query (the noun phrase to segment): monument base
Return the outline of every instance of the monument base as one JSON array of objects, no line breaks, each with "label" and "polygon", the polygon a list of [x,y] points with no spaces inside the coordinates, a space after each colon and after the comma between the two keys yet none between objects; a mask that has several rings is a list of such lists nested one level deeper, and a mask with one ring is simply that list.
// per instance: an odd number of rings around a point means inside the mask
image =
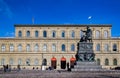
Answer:
[{"label": "monument base", "polygon": [[74,69],[71,70],[74,71],[93,71],[102,70],[102,66],[101,65],[97,65],[97,63],[95,62],[83,62],[77,61],[75,67],[74,65]]}]

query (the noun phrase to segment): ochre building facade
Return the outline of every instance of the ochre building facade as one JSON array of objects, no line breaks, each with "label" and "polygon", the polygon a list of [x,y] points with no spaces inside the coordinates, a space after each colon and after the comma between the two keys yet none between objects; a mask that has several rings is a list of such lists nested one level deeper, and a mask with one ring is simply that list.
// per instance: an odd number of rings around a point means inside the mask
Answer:
[{"label": "ochre building facade", "polygon": [[[56,67],[54,68],[59,69],[61,69],[61,62],[62,60],[66,62],[66,63],[71,61],[71,58],[75,58],[75,55],[77,51],[77,44],[82,36],[83,34],[81,30],[86,30],[86,26],[90,26],[91,31],[92,29],[93,38],[92,36],[93,42],[93,48],[95,55],[95,59],[98,64],[102,65],[103,68],[108,68],[108,69],[120,66],[120,39],[111,37],[111,31],[112,25],[101,24],[91,25],[67,25],[34,25],[28,24],[24,25],[20,24],[22,25],[14,25],[15,29],[15,37],[13,38],[0,38],[0,65],[2,69],[2,66],[8,64],[12,66],[12,68],[16,68],[18,64],[21,65],[21,68],[26,69],[32,69],[33,67],[39,69],[41,69],[42,64],[43,65],[47,66],[46,67],[53,65],[55,65]],[[52,60],[55,61],[54,64],[52,64]],[[44,60],[44,64],[43,63]]]}]

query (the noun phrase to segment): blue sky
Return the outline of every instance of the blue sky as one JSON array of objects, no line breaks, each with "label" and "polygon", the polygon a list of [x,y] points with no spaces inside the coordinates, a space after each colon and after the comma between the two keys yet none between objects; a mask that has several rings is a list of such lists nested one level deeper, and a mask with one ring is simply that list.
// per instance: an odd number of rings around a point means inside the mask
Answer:
[{"label": "blue sky", "polygon": [[[32,19],[34,16],[34,20],[35,24],[90,24],[90,21],[91,21],[92,24],[112,24],[112,36],[120,36],[120,15],[120,0],[0,0],[0,37],[10,37],[14,36],[15,31],[14,28],[14,24],[32,24]],[[89,21],[87,17],[92,16],[91,20]]]}]

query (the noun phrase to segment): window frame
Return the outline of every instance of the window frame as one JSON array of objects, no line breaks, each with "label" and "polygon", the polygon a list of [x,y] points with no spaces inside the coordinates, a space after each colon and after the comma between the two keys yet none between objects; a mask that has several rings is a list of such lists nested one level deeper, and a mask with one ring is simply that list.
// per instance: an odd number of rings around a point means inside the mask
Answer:
[{"label": "window frame", "polygon": [[45,29],[43,32],[43,37],[46,38],[47,36],[47,31]]},{"label": "window frame", "polygon": [[104,38],[107,39],[108,37],[108,31],[106,30],[104,30]]},{"label": "window frame", "polygon": [[10,52],[13,52],[14,50],[14,45],[12,44],[10,44],[10,45],[9,49],[10,47]]},{"label": "window frame", "polygon": [[71,38],[75,38],[75,31],[73,30],[71,31],[70,32]]},{"label": "window frame", "polygon": [[62,31],[61,33],[61,37],[64,38],[65,38],[65,31]]},{"label": "window frame", "polygon": [[109,66],[109,59],[106,58],[105,61],[105,66]]},{"label": "window frame", "polygon": [[98,39],[100,38],[100,31],[98,29],[95,34],[95,38]]},{"label": "window frame", "polygon": [[43,47],[43,51],[46,52],[47,52],[47,44],[44,44]]},{"label": "window frame", "polygon": [[35,44],[34,49],[35,52],[38,52],[39,50],[39,45],[37,44]]},{"label": "window frame", "polygon": [[116,58],[114,58],[113,61],[113,65],[116,65],[114,66],[118,65],[118,62]]},{"label": "window frame", "polygon": [[6,51],[6,47],[5,44],[2,44],[1,47],[1,51],[4,52]]},{"label": "window frame", "polygon": [[53,30],[52,33],[52,38],[56,38],[56,31]]},{"label": "window frame", "polygon": [[100,45],[99,42],[96,46],[96,51],[100,51]]},{"label": "window frame", "polygon": [[38,38],[39,36],[39,31],[37,29],[35,32],[35,37]]},{"label": "window frame", "polygon": [[54,44],[52,44],[52,52],[56,52],[56,45]]},{"label": "window frame", "polygon": [[20,29],[18,32],[18,37],[22,37],[22,31]]},{"label": "window frame", "polygon": [[30,37],[30,32],[29,29],[26,33],[26,37]]},{"label": "window frame", "polygon": [[19,44],[18,47],[18,52],[21,52],[22,50],[22,44]]},{"label": "window frame", "polygon": [[72,52],[75,51],[75,45],[73,44],[71,44],[71,50]]},{"label": "window frame", "polygon": [[117,51],[117,44],[114,43],[112,47],[112,51]]},{"label": "window frame", "polygon": [[62,44],[61,47],[61,51],[64,52],[66,51],[66,47],[65,44]]},{"label": "window frame", "polygon": [[29,43],[28,45],[27,43],[26,47],[26,51],[29,52],[32,50],[29,48],[31,48]]}]

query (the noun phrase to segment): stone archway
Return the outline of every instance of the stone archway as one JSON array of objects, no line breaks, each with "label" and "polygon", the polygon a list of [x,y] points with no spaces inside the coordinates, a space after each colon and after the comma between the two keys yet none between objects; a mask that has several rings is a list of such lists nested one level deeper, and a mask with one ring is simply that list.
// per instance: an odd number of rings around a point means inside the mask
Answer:
[{"label": "stone archway", "polygon": [[76,59],[72,56],[70,60],[70,67],[73,68],[74,68],[74,66]]},{"label": "stone archway", "polygon": [[65,69],[66,67],[66,59],[67,58],[63,57],[61,59],[61,69]]},{"label": "stone archway", "polygon": [[57,65],[57,61],[55,57],[53,56],[51,59],[51,67],[55,69],[56,69]]}]

